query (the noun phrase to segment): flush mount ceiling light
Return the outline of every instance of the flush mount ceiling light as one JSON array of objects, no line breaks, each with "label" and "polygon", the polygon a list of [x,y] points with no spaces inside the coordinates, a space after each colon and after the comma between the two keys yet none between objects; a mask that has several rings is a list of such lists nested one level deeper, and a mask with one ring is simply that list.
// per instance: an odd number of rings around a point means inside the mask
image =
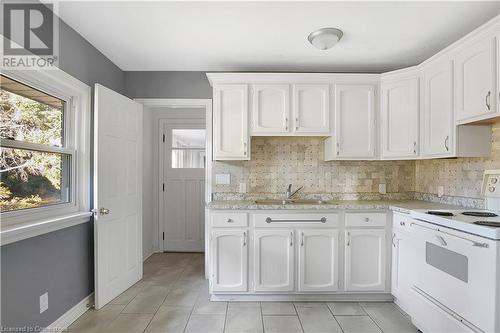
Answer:
[{"label": "flush mount ceiling light", "polygon": [[322,50],[326,50],[332,47],[342,38],[343,34],[341,30],[334,28],[321,28],[309,34],[308,39],[310,43],[318,49]]}]

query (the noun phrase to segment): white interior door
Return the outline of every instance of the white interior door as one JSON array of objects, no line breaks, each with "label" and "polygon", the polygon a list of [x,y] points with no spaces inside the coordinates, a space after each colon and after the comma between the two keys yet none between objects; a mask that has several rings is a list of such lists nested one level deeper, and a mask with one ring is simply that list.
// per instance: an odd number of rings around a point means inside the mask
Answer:
[{"label": "white interior door", "polygon": [[170,119],[161,122],[164,138],[160,171],[163,177],[162,194],[160,198],[161,212],[160,216],[163,227],[163,251],[186,252],[204,252],[205,225],[205,160],[206,156],[205,143],[205,115],[201,111],[199,119]]},{"label": "white interior door", "polygon": [[94,218],[95,258],[95,307],[99,309],[128,288],[142,278],[142,117],[142,105],[101,85],[95,84],[95,118],[94,129],[95,133],[94,154],[94,207],[97,211]]}]

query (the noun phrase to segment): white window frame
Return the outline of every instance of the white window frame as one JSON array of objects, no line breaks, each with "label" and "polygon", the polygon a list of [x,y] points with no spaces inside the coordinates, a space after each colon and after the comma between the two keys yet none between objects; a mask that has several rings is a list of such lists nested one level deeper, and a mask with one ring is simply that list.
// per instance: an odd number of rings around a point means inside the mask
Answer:
[{"label": "white window frame", "polygon": [[[1,74],[16,81],[59,98],[65,101],[64,126],[64,147],[44,147],[42,151],[67,154],[71,156],[70,175],[70,197],[68,202],[26,209],[10,211],[1,213],[0,232],[2,245],[89,221],[91,215],[90,208],[90,126],[91,88],[85,84],[59,69],[41,70],[6,70],[1,67]],[[1,140],[1,147],[16,148],[34,150],[40,150],[40,145],[12,140]]]}]

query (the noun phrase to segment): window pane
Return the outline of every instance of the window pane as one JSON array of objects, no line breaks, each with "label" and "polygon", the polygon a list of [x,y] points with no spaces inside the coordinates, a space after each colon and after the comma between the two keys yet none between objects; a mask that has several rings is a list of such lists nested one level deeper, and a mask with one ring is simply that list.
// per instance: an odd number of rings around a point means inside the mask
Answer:
[{"label": "window pane", "polygon": [[204,168],[205,162],[205,150],[197,149],[172,149],[172,168]]},{"label": "window pane", "polygon": [[205,149],[205,129],[172,129],[172,148],[196,148]]},{"label": "window pane", "polygon": [[55,153],[40,152],[18,149],[2,148],[0,160],[0,208],[1,212],[37,207],[66,202],[69,202],[70,155]]},{"label": "window pane", "polygon": [[63,142],[63,127],[64,101],[8,78],[1,76],[0,85],[1,100],[0,131],[1,138],[10,139],[32,143],[44,144],[52,146],[62,146]]}]

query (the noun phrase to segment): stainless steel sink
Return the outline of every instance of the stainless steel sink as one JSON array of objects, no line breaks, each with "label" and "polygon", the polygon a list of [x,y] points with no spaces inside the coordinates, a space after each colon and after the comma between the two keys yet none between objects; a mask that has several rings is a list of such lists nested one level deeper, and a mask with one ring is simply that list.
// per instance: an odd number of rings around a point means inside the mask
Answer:
[{"label": "stainless steel sink", "polygon": [[328,203],[322,200],[310,199],[264,199],[262,200],[254,200],[255,204],[270,205],[294,205],[292,204],[299,205],[319,205]]}]

